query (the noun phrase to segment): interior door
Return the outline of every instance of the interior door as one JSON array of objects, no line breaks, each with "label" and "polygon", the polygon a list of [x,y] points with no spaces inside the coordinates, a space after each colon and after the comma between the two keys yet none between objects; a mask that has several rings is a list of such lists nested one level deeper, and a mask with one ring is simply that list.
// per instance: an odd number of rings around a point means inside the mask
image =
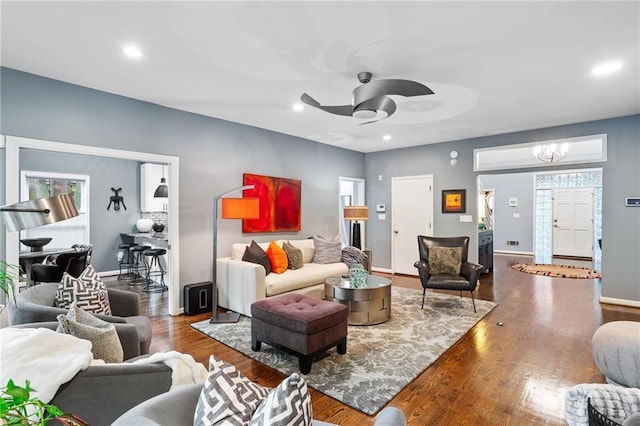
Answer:
[{"label": "interior door", "polygon": [[572,256],[592,258],[594,237],[593,222],[593,188],[555,188],[553,192],[553,256]]},{"label": "interior door", "polygon": [[413,275],[418,275],[417,270],[413,265],[419,257],[418,253],[417,236],[422,235],[433,236],[433,175],[424,175],[422,176],[398,177],[392,177],[392,269],[394,273]]}]

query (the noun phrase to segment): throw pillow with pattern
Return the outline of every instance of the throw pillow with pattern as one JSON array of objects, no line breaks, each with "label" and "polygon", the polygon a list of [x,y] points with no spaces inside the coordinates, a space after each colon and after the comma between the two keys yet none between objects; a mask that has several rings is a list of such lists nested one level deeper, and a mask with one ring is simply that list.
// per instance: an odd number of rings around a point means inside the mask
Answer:
[{"label": "throw pillow with pattern", "polygon": [[209,373],[201,392],[194,415],[194,426],[227,425],[241,425],[248,424],[258,406],[271,390],[249,380],[234,366],[211,355],[209,361]]},{"label": "throw pillow with pattern", "polygon": [[261,403],[251,419],[249,426],[260,426],[264,425],[275,426],[307,426],[312,424],[312,408],[311,399],[306,382],[298,373],[293,373],[268,394],[267,396]]},{"label": "throw pillow with pattern", "polygon": [[314,263],[323,264],[336,263],[341,261],[341,252],[342,248],[340,239],[338,237],[331,239],[316,235],[313,237],[314,243],[314,256],[313,261]]},{"label": "throw pillow with pattern", "polygon": [[272,271],[278,274],[280,274],[286,271],[288,266],[288,261],[287,256],[285,250],[278,245],[275,241],[271,241],[266,253],[269,259]]},{"label": "throw pillow with pattern", "polygon": [[304,265],[302,249],[301,251],[288,241],[283,243],[283,248],[287,256],[288,260],[288,268],[293,270],[302,268]]},{"label": "throw pillow with pattern", "polygon": [[461,261],[462,247],[440,247],[436,246],[429,249],[429,270],[430,274],[444,274],[459,275],[461,270],[462,263]]},{"label": "throw pillow with pattern", "polygon": [[77,302],[77,306],[89,312],[97,314],[111,315],[111,311],[109,301],[107,289],[93,267],[90,264],[81,274],[77,279],[65,272],[61,281],[57,289],[55,302],[57,307],[61,308],[68,309],[74,301]]},{"label": "throw pillow with pattern", "polygon": [[345,263],[350,269],[353,264],[362,264],[366,269],[368,255],[360,249],[356,247],[352,246],[348,246],[342,249],[341,261]]},{"label": "throw pillow with pattern", "polygon": [[245,261],[262,265],[265,270],[265,274],[268,275],[271,271],[271,265],[268,257],[265,251],[253,240],[250,245],[246,247],[242,260]]},{"label": "throw pillow with pattern", "polygon": [[69,312],[65,315],[61,314],[56,317],[59,323],[57,331],[60,333],[72,335],[79,338],[92,342],[92,351],[94,359],[101,359],[108,363],[122,363],[125,355],[114,324],[102,320],[81,309],[73,302],[70,307]]}]

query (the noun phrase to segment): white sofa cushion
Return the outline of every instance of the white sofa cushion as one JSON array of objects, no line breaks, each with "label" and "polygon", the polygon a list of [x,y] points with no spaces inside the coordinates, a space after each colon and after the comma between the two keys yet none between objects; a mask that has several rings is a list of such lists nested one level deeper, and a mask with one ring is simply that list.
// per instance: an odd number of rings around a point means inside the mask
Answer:
[{"label": "white sofa cushion", "polygon": [[339,262],[340,263],[323,264],[309,263],[305,263],[303,268],[295,270],[288,270],[282,274],[270,274],[265,277],[265,286],[266,296],[269,297],[323,283],[325,279],[331,276],[349,273],[346,264]]}]

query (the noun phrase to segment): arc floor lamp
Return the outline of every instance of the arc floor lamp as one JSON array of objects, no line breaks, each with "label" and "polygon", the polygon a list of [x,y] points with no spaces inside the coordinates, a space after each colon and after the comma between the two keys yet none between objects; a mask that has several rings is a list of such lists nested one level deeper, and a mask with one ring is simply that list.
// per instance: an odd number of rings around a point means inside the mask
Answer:
[{"label": "arc floor lamp", "polygon": [[213,272],[212,279],[213,283],[212,294],[212,306],[213,314],[210,323],[222,323],[237,322],[240,317],[239,313],[233,312],[217,313],[218,300],[217,293],[217,233],[218,203],[221,199],[221,210],[220,217],[223,219],[255,219],[259,218],[259,198],[223,198],[239,191],[254,189],[256,185],[245,185],[231,190],[215,196],[213,203]]},{"label": "arc floor lamp", "polygon": [[5,224],[7,230],[11,232],[23,230],[51,224],[77,216],[79,214],[71,194],[67,193],[63,193],[55,196],[26,201],[4,206],[0,206],[0,217]]}]

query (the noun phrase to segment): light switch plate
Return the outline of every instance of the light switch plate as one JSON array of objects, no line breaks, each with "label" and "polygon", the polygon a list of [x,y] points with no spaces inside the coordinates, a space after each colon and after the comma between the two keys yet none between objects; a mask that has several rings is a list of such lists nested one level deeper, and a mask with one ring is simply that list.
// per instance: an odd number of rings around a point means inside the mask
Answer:
[{"label": "light switch plate", "polygon": [[462,223],[471,223],[473,220],[472,215],[460,215],[459,220]]},{"label": "light switch plate", "polygon": [[378,220],[386,220],[386,214],[384,213],[379,213],[378,216]]}]

